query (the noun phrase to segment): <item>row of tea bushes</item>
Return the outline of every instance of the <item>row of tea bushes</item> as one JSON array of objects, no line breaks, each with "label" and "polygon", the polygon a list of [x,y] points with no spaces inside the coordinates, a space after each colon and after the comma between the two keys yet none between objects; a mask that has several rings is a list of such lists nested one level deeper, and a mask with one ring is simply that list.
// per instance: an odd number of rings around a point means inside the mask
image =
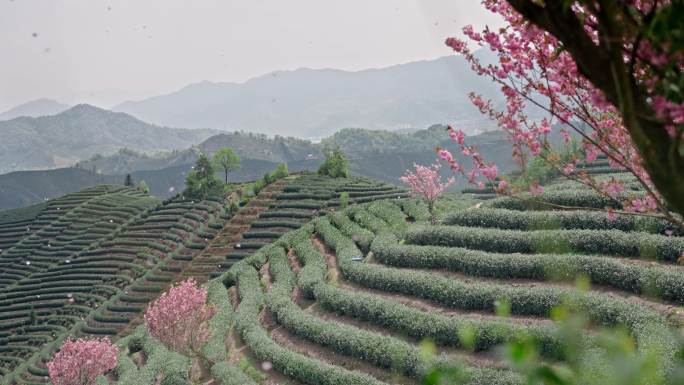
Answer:
[{"label": "row of tea bushes", "polygon": [[611,229],[626,231],[632,231],[645,232],[657,234],[684,235],[677,226],[663,219],[648,216],[632,215],[619,215],[614,219],[610,219],[605,212],[580,210],[564,211],[521,211],[505,209],[481,208],[455,211],[446,216],[442,223],[448,225],[523,230],[568,229],[606,230]]},{"label": "row of tea bushes", "polygon": [[537,230],[531,231],[505,230],[490,228],[480,228],[475,231],[471,227],[453,226],[415,226],[406,235],[406,241],[411,244],[469,248],[485,251],[504,253],[572,253],[614,255],[618,256],[675,262],[681,257],[684,250],[684,238],[644,233],[630,233],[617,230]]}]

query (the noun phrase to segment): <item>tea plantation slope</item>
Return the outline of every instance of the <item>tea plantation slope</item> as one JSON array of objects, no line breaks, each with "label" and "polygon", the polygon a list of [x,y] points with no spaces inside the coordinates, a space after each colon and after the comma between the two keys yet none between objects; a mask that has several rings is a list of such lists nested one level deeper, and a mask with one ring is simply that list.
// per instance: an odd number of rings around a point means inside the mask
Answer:
[{"label": "tea plantation slope", "polygon": [[221,233],[229,235],[213,243],[201,255],[209,257],[214,256],[214,262],[220,264],[220,268],[211,275],[215,277],[225,271],[236,262],[251,255],[260,248],[272,242],[288,231],[299,228],[312,219],[329,211],[337,209],[341,205],[362,203],[383,199],[395,199],[408,196],[407,190],[363,177],[333,178],[306,173],[289,178],[281,191],[258,195],[260,199],[251,199],[246,208],[253,207],[249,210],[241,209],[242,216],[239,221],[235,221],[223,229]]},{"label": "tea plantation slope", "polygon": [[[159,200],[144,195],[136,190],[120,186],[97,186],[48,202],[27,226],[28,235],[0,254],[0,268],[2,280],[0,291],[0,372],[5,376],[24,365],[28,359],[79,321],[88,311],[87,305],[102,300],[109,286],[101,280],[100,271],[84,268],[64,269],[65,264],[70,268],[70,261],[77,258],[82,252],[115,235],[125,223],[158,204]],[[106,276],[116,277],[116,272],[106,271]]]},{"label": "tea plantation slope", "polygon": [[[1,310],[0,333],[2,340],[2,358],[3,382],[44,383],[46,372],[44,362],[65,337],[80,334],[113,335],[127,328],[130,321],[139,315],[147,301],[154,298],[172,282],[188,262],[183,259],[205,247],[205,239],[214,235],[208,223],[216,223],[214,227],[222,227],[223,202],[204,201],[195,202],[178,198],[164,201],[144,196],[133,189],[117,187],[117,192],[94,197],[71,208],[35,233],[30,243],[25,240],[3,254],[3,261],[17,265],[16,270],[7,265],[13,281],[0,291]],[[61,200],[58,212],[64,212]]]},{"label": "tea plantation slope", "polygon": [[[25,360],[12,374],[13,380],[23,383],[45,383],[47,374],[45,364],[63,339],[72,336],[109,336],[114,338],[128,334],[139,324],[147,303],[155,299],[174,282],[184,278],[186,272],[196,270],[193,266],[198,263],[197,258],[221,229],[228,225],[234,216],[239,216],[242,210],[235,213],[228,210],[232,202],[237,203],[239,195],[233,192],[224,200],[196,201],[179,196],[156,204],[123,224],[113,235],[66,260],[49,273],[65,275],[89,274],[93,282],[91,288],[95,298],[86,298],[67,288],[61,298],[82,310],[79,320],[56,335],[54,343],[42,344],[37,352]],[[265,193],[272,189],[282,192],[282,184],[277,182],[268,186]],[[195,277],[206,281],[211,270]],[[253,198],[254,202],[262,199],[261,194]]]},{"label": "tea plantation slope", "polygon": [[41,212],[47,208],[48,203],[42,203],[19,209],[4,211],[0,211],[0,253],[5,250],[11,247],[31,232],[31,224]]},{"label": "tea plantation slope", "polygon": [[[349,194],[348,204],[390,197],[399,198],[407,195],[405,190],[363,178],[334,179],[305,173],[274,182],[252,197],[242,197],[239,209],[233,212],[230,203],[240,201],[240,194],[231,194],[225,202],[184,200],[179,197],[161,202],[156,201],[122,224],[115,218],[110,232],[105,233],[84,222],[90,206],[71,208],[55,221],[83,230],[78,234],[68,230],[69,239],[51,239],[41,242],[51,251],[58,251],[62,258],[25,278],[19,277],[9,286],[14,300],[21,308],[21,324],[8,324],[5,335],[9,347],[0,354],[10,363],[3,373],[8,380],[20,383],[44,383],[47,374],[45,363],[64,338],[71,336],[122,336],[140,333],[139,324],[146,305],[176,281],[191,276],[202,282],[274,241],[282,234],[303,225],[311,219],[340,205],[339,199],[342,192]],[[171,359],[172,355],[150,339],[150,354],[155,354],[156,359]],[[220,365],[211,372],[221,378],[237,371],[233,366]],[[67,255],[65,250],[72,250],[61,240],[76,243],[93,238],[91,243]],[[124,208],[124,202],[106,202],[113,210]],[[214,301],[228,301],[226,296],[213,295]],[[227,328],[229,324],[216,321],[217,329]],[[105,228],[110,218],[100,213]],[[223,307],[232,312],[230,304]],[[60,211],[67,207],[60,204]]]},{"label": "tea plantation slope", "polygon": [[[587,313],[593,325],[625,325],[636,338],[639,350],[653,349],[661,353],[660,370],[666,373],[676,352],[672,332],[681,322],[681,307],[684,303],[684,270],[673,262],[684,250],[684,237],[664,234],[670,225],[637,217],[611,222],[598,215],[583,216],[557,211],[507,211],[503,209],[473,209],[451,213],[440,227],[410,221],[426,217],[424,206],[409,199],[374,202],[332,213],[283,236],[233,266],[220,279],[234,295],[235,330],[248,349],[228,355],[234,364],[242,354],[259,362],[270,362],[278,375],[300,384],[349,384],[419,383],[429,364],[420,353],[419,342],[427,337],[437,345],[436,361],[460,362],[471,384],[523,384],[523,380],[503,364],[493,348],[524,333],[536,337],[547,360],[564,360],[555,324],[549,318],[553,306],[565,304]],[[587,292],[575,289],[574,278],[579,274],[586,276],[593,285]],[[499,316],[494,312],[499,303],[509,303],[511,316]],[[594,345],[591,329],[582,337],[585,344]],[[545,231],[539,228],[546,222],[556,225]]]}]

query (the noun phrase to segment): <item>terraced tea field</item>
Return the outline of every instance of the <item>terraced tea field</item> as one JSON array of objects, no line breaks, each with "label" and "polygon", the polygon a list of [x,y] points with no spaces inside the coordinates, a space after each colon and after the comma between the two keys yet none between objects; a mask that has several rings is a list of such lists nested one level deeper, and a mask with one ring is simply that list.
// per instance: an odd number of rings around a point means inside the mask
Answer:
[{"label": "terraced tea field", "polygon": [[241,210],[241,218],[222,230],[230,237],[219,239],[203,252],[202,256],[217,255],[226,259],[212,276],[217,276],[228,269],[233,263],[251,255],[260,248],[272,242],[286,232],[300,227],[315,217],[340,206],[340,194],[345,193],[349,195],[349,204],[368,202],[381,199],[394,199],[408,196],[406,190],[364,178],[347,178],[338,180],[305,174],[282,186],[281,194],[270,191],[260,194],[258,199],[252,199],[245,209]]},{"label": "terraced tea field", "polygon": [[[523,379],[503,364],[495,348],[525,333],[538,339],[544,360],[564,360],[556,326],[549,316],[554,307],[565,303],[588,314],[592,327],[579,339],[591,345],[595,327],[622,324],[635,336],[639,349],[656,349],[672,359],[677,351],[671,332],[684,320],[684,269],[677,263],[684,250],[684,238],[666,223],[649,217],[624,217],[613,223],[602,212],[567,212],[521,209],[517,202],[501,198],[485,202],[482,207],[445,213],[443,225],[431,226],[421,222],[426,216],[424,207],[411,200],[382,201],[350,208],[313,221],[233,266],[221,279],[231,293],[235,334],[228,340],[233,344],[226,361],[243,370],[242,383],[341,384],[418,384],[428,366],[421,353],[420,342],[427,338],[437,345],[438,361],[461,362],[471,384],[522,384]],[[592,285],[586,292],[576,289],[575,276],[584,275]],[[510,317],[496,313],[503,303],[510,309]],[[227,377],[217,379],[220,384],[238,384]],[[545,197],[558,201],[565,197],[548,193]],[[259,368],[259,362],[268,362],[269,372]],[[256,364],[257,370],[243,363],[247,358]],[[588,203],[598,198],[584,191]]]},{"label": "terraced tea field", "polygon": [[[45,362],[66,336],[110,335],[121,348],[117,370],[99,382],[122,385],[184,383],[193,361],[169,350],[148,335],[140,320],[147,304],[176,281],[191,276],[209,285],[209,301],[217,311],[210,324],[212,336],[204,351],[211,367],[200,375],[202,383],[223,385],[246,384],[418,384],[432,363],[459,363],[470,384],[523,384],[521,376],[506,366],[496,348],[525,334],[537,339],[543,359],[552,362],[566,359],[551,311],[562,303],[587,313],[592,323],[579,340],[591,347],[597,327],[623,324],[636,339],[639,349],[655,349],[670,359],[676,354],[672,332],[684,323],[684,237],[679,229],[653,217],[627,216],[611,222],[602,211],[551,211],[551,207],[580,204],[586,207],[620,206],[573,182],[550,184],[540,198],[546,203],[532,203],[504,197],[485,200],[464,210],[462,202],[446,200],[439,204],[441,225],[428,225],[427,207],[397,188],[362,178],[332,179],[305,174],[274,182],[231,214],[227,202],[171,200],[160,202],[123,187],[103,186],[9,214],[2,225],[10,235],[20,226],[26,232],[3,251],[0,327],[2,383],[33,384],[46,383]],[[437,356],[428,362],[422,348],[425,339],[433,342]],[[579,274],[592,284],[588,290],[578,290],[574,281]],[[639,194],[638,186],[629,184],[628,194]]]},{"label": "terraced tea field", "polygon": [[122,186],[99,186],[28,208],[9,212],[0,217],[0,239],[5,246],[0,257],[0,372],[4,383],[45,383],[47,374],[45,363],[64,338],[83,335],[120,337],[131,333],[140,322],[145,306],[176,281],[191,276],[202,282],[220,274],[233,264],[273,241],[282,233],[302,225],[314,216],[338,204],[336,199],[345,188],[359,200],[406,196],[405,191],[364,179],[354,178],[338,181],[304,174],[272,183],[235,212],[228,211],[230,200],[240,199],[233,194],[223,202],[209,201],[194,202],[177,197],[163,202]]}]

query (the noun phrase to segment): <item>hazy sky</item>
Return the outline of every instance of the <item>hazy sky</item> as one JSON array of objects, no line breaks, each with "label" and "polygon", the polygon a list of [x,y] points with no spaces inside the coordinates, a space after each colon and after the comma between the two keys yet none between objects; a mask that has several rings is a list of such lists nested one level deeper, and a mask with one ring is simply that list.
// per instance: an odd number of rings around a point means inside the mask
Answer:
[{"label": "hazy sky", "polygon": [[127,100],[144,98],[176,90],[191,83],[204,80],[239,82],[275,70],[295,69],[300,67],[356,70],[434,58],[451,54],[443,42],[445,37],[459,35],[464,24],[500,26],[499,19],[484,9],[477,0],[0,0],[0,111],[30,100],[47,97],[71,104],[82,102],[108,107]]}]

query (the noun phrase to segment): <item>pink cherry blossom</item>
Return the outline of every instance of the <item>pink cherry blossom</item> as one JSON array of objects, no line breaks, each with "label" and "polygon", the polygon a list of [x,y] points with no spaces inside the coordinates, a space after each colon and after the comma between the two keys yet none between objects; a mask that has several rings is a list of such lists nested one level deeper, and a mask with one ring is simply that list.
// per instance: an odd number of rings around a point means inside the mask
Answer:
[{"label": "pink cherry blossom", "polygon": [[536,183],[533,183],[530,187],[530,191],[533,196],[537,196],[541,195],[544,191],[544,187]]},{"label": "pink cherry blossom", "polygon": [[151,335],[155,337],[171,349],[187,356],[197,356],[210,337],[208,322],[215,312],[215,308],[206,305],[207,292],[206,288],[198,288],[194,279],[190,278],[165,292],[154,302],[148,308],[144,316],[145,323]]},{"label": "pink cherry blossom", "polygon": [[574,164],[570,163],[567,163],[563,168],[563,173],[567,175],[573,174],[575,170],[575,168]]},{"label": "pink cherry blossom", "polygon": [[501,190],[506,190],[506,189],[508,186],[508,182],[504,180],[500,180],[498,183],[498,189]]},{"label": "pink cherry blossom", "polygon": [[[487,28],[477,31],[470,25],[463,28],[464,39],[449,37],[445,43],[467,61],[474,72],[489,79],[500,86],[506,107],[497,108],[494,103],[475,93],[470,94],[470,100],[480,112],[497,122],[513,145],[512,157],[523,167],[530,156],[540,157],[569,178],[579,181],[605,196],[616,197],[624,188],[622,182],[600,183],[588,172],[576,169],[578,159],[564,160],[550,144],[546,136],[558,129],[566,144],[577,139],[585,155],[584,162],[594,162],[602,155],[606,157],[610,166],[631,173],[646,191],[646,197],[638,201],[626,203],[626,209],[637,212],[655,212],[668,217],[667,205],[654,187],[644,167],[643,161],[621,119],[621,114],[588,79],[582,75],[572,57],[553,35],[530,23],[505,1],[481,0],[484,7],[504,18],[506,27],[495,30]],[[472,166],[469,171],[452,159],[439,155],[451,165],[451,169],[466,176],[469,182],[478,185],[482,178],[491,180],[498,174],[473,146],[467,145],[461,132],[449,127],[449,136],[457,145],[462,155],[470,159]],[[650,80],[655,74],[644,69],[646,64],[659,67],[673,60],[663,47],[649,45],[645,40],[635,52],[642,65],[635,67],[635,78],[648,89],[653,90],[654,86]],[[684,141],[684,103],[676,103],[654,93],[652,106],[659,118],[672,123],[664,126],[670,136],[682,135]],[[586,16],[585,29],[592,38],[598,39],[596,19],[579,5],[572,10]],[[495,63],[481,63],[468,44],[490,50],[496,55]],[[544,116],[534,118],[527,114],[531,106],[545,111]],[[634,1],[635,6],[640,9],[652,8],[652,2]],[[538,192],[542,187],[533,185],[532,192]]]},{"label": "pink cherry blossom", "polygon": [[440,149],[438,152],[439,157],[444,160],[448,162],[448,163],[452,163],[454,160],[453,156],[449,151],[444,149]]},{"label": "pink cherry blossom", "polygon": [[48,371],[50,380],[53,385],[94,385],[96,377],[106,373],[115,368],[117,364],[117,359],[118,349],[116,345],[112,345],[108,338],[100,339],[91,339],[83,338],[75,340],[68,340],[61,346],[60,350],[56,353],[51,361],[46,364]]},{"label": "pink cherry blossom", "polygon": [[444,182],[441,181],[440,170],[440,166],[438,162],[430,166],[425,166],[414,164],[415,172],[407,170],[404,176],[399,179],[411,188],[413,194],[421,196],[428,205],[431,216],[431,221],[435,224],[434,205],[437,199],[447,188],[455,183],[455,178],[451,177]]},{"label": "pink cherry blossom", "polygon": [[489,165],[491,166],[486,166],[481,168],[480,171],[481,174],[488,179],[494,179],[497,177],[498,173],[498,169],[496,165]]}]

